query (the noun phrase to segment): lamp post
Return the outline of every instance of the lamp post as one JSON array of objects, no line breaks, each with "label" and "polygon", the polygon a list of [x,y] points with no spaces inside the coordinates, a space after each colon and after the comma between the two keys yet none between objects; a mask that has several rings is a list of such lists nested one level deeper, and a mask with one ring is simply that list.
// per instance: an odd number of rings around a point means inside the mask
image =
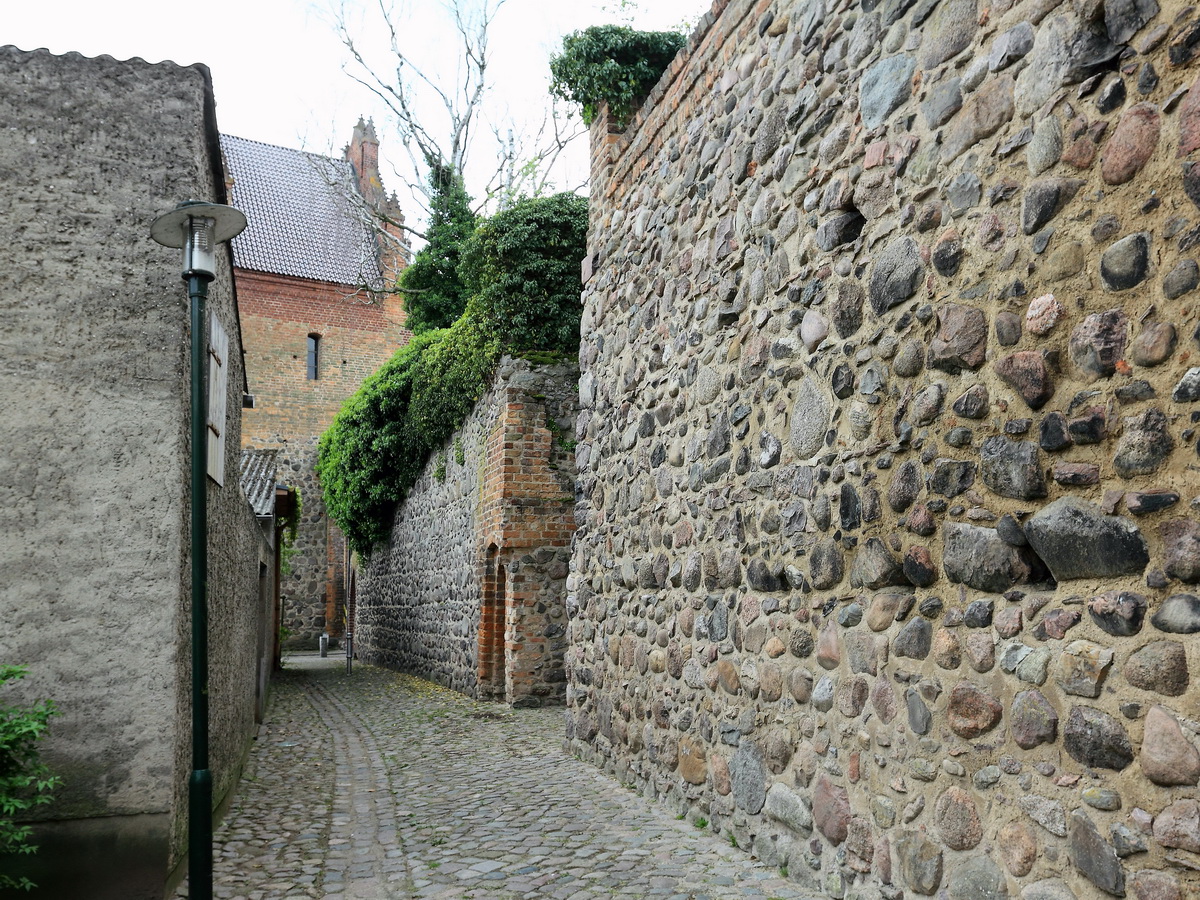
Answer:
[{"label": "lamp post", "polygon": [[182,278],[187,284],[191,307],[191,572],[192,644],[192,749],[193,769],[189,782],[189,893],[192,900],[209,900],[212,896],[212,779],[208,761],[209,718],[208,713],[207,506],[206,485],[207,463],[205,342],[204,311],[208,285],[215,277],[215,245],[230,240],[246,227],[245,215],[232,207],[198,201],[186,201],[153,221],[150,236],[164,246],[183,249]]}]

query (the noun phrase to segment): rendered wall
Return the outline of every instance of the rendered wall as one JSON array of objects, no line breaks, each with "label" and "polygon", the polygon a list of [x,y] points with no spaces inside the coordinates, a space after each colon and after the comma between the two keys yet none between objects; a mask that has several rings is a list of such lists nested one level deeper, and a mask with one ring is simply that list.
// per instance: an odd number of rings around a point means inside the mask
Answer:
[{"label": "rendered wall", "polygon": [[562,660],[566,644],[565,585],[573,520],[573,464],[564,436],[573,433],[577,409],[575,368],[563,366],[531,367],[526,360],[503,359],[493,385],[440,457],[433,458],[397,513],[389,545],[379,547],[360,565],[354,649],[361,659],[427,677],[472,696],[498,697],[515,706],[561,702],[566,683]]},{"label": "rendered wall", "polygon": [[[220,198],[211,152],[216,133],[207,69],[16,50],[0,47],[0,175],[7,203],[0,224],[0,427],[5,451],[0,457],[0,603],[8,623],[0,640],[0,662],[29,664],[30,677],[4,694],[3,703],[51,697],[60,710],[43,745],[46,762],[64,780],[51,805],[39,809],[48,851],[29,859],[40,897],[160,897],[185,845],[190,715],[188,513],[188,300],[179,276],[179,254],[149,240],[150,221],[185,197]],[[212,768],[218,797],[233,784],[254,724],[259,562],[271,558],[238,484],[239,415],[244,378],[228,256],[218,254],[220,270],[208,297],[231,337],[225,488],[210,487]]]},{"label": "rendered wall", "polygon": [[1200,894],[1200,632],[1196,329],[1200,124],[1200,24],[1194,8],[1150,1],[717,2],[624,136],[594,124],[591,226],[585,281],[578,461],[581,501],[570,585],[569,743],[575,750],[710,823],[821,896],[842,897],[1184,898]]},{"label": "rendered wall", "polygon": [[[288,572],[282,576],[283,620],[291,643],[314,647],[322,632],[339,637],[343,627],[344,539],[327,518],[315,472],[317,440],[347,398],[408,339],[401,299],[397,295],[375,301],[353,287],[237,268],[237,284],[247,351],[247,367],[256,397],[256,408],[244,412],[244,442],[247,447],[279,450],[279,482],[299,487],[302,499],[302,518]],[[307,337],[313,333],[321,335],[321,363],[316,381],[307,379]]]}]

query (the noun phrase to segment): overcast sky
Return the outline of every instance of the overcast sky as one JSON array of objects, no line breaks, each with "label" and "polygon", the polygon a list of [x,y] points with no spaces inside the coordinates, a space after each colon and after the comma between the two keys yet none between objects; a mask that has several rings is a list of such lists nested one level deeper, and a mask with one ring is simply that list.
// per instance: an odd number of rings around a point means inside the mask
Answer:
[{"label": "overcast sky", "polygon": [[[339,154],[360,114],[375,117],[383,147],[385,184],[399,191],[401,186],[387,167],[407,165],[389,131],[387,116],[380,103],[342,71],[348,57],[332,26],[331,5],[339,0],[197,0],[185,3],[160,0],[53,0],[9,2],[0,18],[0,42],[27,50],[46,48],[55,53],[79,52],[87,56],[139,57],[151,62],[206,63],[212,73],[219,126],[222,132],[273,144]],[[507,0],[495,20],[491,42],[495,88],[489,101],[493,121],[539,121],[548,103],[548,57],[561,46],[562,35],[587,26],[630,17],[629,3],[622,12],[620,0]],[[448,73],[458,52],[441,0],[408,0],[409,12],[401,14],[400,40],[414,42],[415,51],[425,53],[431,67]],[[638,28],[668,29],[709,9],[710,0],[641,0],[631,12]],[[586,175],[586,150],[580,147],[564,180],[579,181]],[[369,13],[379,0],[347,0],[352,18]],[[479,155],[491,157],[490,135],[478,133],[475,150]]]}]

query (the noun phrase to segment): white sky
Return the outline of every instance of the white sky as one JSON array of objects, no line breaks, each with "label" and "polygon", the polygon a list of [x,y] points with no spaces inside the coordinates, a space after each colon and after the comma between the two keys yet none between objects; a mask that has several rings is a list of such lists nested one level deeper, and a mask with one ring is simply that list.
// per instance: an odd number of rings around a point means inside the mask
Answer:
[{"label": "white sky", "polygon": [[[331,26],[331,0],[92,0],[8,1],[0,18],[0,44],[13,44],[25,51],[44,47],[57,54],[77,51],[87,56],[140,57],[150,62],[205,63],[212,72],[219,128],[225,133],[289,147],[339,155],[359,115],[374,116],[382,145],[384,180],[389,189],[403,190],[391,167],[410,171],[381,103],[342,71],[347,55]],[[488,103],[494,120],[540,120],[548,105],[549,55],[561,48],[561,35],[589,26],[632,18],[637,28],[670,29],[686,18],[692,21],[709,8],[710,0],[643,0],[628,13],[621,13],[621,0],[507,0],[495,20],[491,38],[494,89]],[[448,19],[439,0],[407,0],[408,13],[400,39],[413,39],[413,53],[425,53],[430,67],[452,74],[459,48],[450,32],[441,31]],[[581,140],[563,181],[579,182],[586,177],[586,148]],[[472,143],[481,168],[493,158],[491,133],[481,128]],[[349,7],[375,8],[380,0],[346,0]],[[403,193],[400,200],[411,220],[421,215]]]}]

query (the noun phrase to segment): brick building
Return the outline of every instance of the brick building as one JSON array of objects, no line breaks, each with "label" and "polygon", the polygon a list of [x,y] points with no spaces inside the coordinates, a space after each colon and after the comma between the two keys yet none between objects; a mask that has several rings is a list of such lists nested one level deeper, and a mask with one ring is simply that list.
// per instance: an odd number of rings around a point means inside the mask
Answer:
[{"label": "brick building", "polygon": [[231,202],[245,212],[251,224],[234,242],[235,272],[241,310],[248,376],[256,394],[256,408],[244,413],[243,447],[278,450],[279,481],[299,487],[303,509],[294,552],[282,581],[283,623],[291,643],[314,645],[322,631],[337,635],[342,632],[344,539],[327,517],[315,476],[317,442],[344,400],[409,338],[401,297],[386,292],[410,254],[399,224],[404,220],[393,197],[385,196],[378,170],[378,141],[372,124],[359,121],[342,160],[226,135],[220,139],[230,179]]}]

